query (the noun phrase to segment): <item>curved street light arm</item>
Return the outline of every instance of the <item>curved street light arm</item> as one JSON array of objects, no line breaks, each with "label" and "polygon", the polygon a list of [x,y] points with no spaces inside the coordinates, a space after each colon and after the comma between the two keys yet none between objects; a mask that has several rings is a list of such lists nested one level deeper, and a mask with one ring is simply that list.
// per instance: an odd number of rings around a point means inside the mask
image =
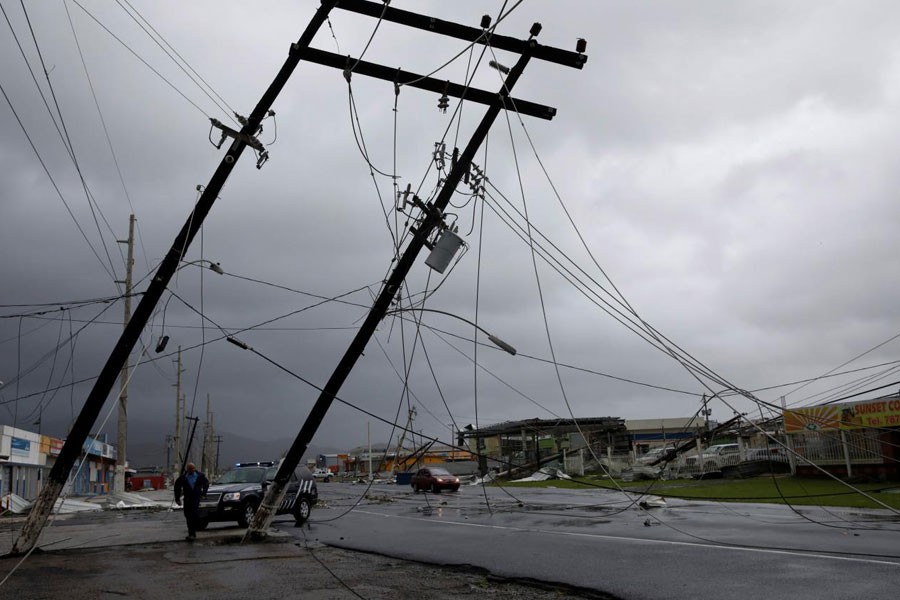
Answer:
[{"label": "curved street light arm", "polygon": [[484,328],[469,320],[456,314],[441,310],[424,308],[409,308],[407,309],[396,309],[387,311],[386,315],[396,314],[404,312],[428,312],[440,314],[458,319],[472,326],[486,335],[491,342],[499,348],[512,355],[516,355],[517,351],[513,346],[484,329]]}]

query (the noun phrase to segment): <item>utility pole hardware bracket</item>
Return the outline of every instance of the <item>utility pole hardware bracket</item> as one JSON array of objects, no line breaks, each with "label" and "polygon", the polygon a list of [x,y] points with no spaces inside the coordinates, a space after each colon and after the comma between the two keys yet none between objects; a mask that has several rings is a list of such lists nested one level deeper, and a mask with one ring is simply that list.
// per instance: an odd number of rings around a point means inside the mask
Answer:
[{"label": "utility pole hardware bracket", "polygon": [[231,137],[236,140],[239,140],[259,153],[257,164],[259,170],[269,157],[268,152],[265,147],[256,137],[236,130],[226,125],[214,118],[209,119],[214,128],[220,129],[222,133],[220,141],[215,145],[217,149],[221,148],[227,138]]}]

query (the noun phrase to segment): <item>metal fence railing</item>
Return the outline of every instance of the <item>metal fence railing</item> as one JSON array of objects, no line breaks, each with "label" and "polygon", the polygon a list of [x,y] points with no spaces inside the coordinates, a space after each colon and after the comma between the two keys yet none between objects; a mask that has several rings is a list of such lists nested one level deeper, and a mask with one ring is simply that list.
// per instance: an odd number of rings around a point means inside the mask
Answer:
[{"label": "metal fence railing", "polygon": [[877,464],[883,462],[882,450],[879,430],[870,429],[818,432],[806,432],[792,436],[795,449],[802,457],[815,464],[822,465],[845,464],[849,459],[849,464]]}]

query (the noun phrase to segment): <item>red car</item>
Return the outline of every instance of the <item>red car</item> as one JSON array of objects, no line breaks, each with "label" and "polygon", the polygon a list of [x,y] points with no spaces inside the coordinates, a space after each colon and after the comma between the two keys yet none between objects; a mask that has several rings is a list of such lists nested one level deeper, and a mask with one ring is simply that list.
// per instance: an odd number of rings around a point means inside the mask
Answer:
[{"label": "red car", "polygon": [[445,469],[438,467],[423,468],[416,472],[411,479],[411,485],[415,493],[421,490],[430,490],[436,494],[443,490],[458,491],[460,484],[459,478],[451,474]]}]

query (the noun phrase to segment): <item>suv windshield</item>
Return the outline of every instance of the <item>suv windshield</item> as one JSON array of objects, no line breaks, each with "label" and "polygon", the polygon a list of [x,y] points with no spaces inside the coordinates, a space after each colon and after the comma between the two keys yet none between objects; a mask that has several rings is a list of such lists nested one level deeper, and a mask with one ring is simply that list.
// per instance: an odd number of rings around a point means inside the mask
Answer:
[{"label": "suv windshield", "polygon": [[261,467],[251,467],[249,468],[237,468],[224,474],[218,479],[217,484],[250,483],[262,483],[267,468]]}]

